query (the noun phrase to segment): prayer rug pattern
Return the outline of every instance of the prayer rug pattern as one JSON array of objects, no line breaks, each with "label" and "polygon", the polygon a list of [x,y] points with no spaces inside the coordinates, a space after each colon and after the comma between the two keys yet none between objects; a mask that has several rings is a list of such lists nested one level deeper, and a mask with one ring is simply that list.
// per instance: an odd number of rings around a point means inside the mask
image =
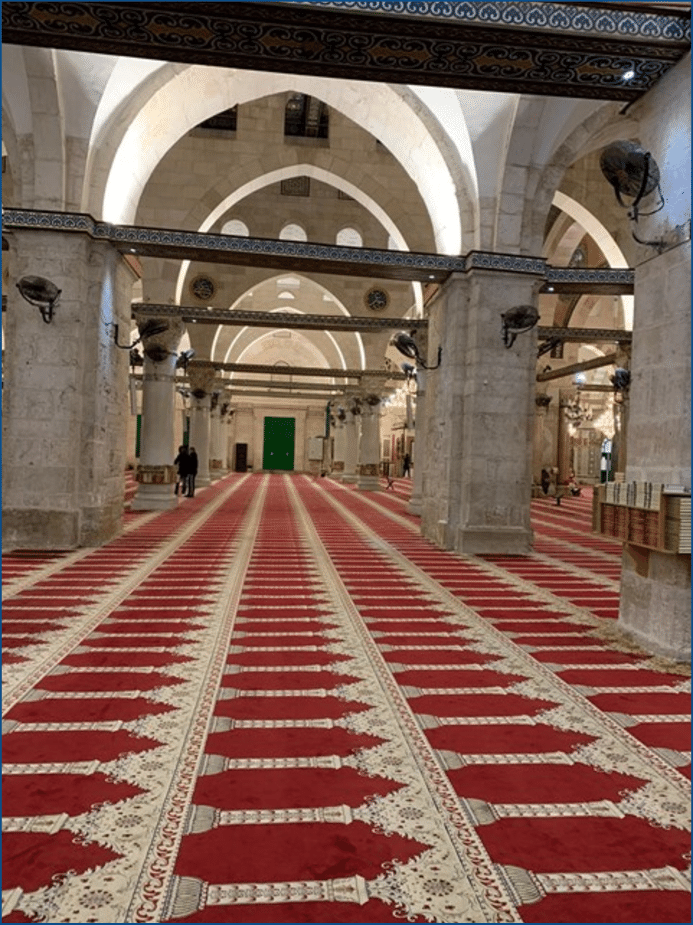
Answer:
[{"label": "prayer rug pattern", "polygon": [[408,480],[397,480],[393,490],[366,494],[332,481],[301,476],[232,474],[167,513],[126,518],[125,533],[99,550],[3,557],[4,643],[3,922],[421,922],[685,921],[690,915],[689,737],[690,683],[685,671],[615,642],[620,547],[589,535],[588,498],[570,499],[559,507],[539,498],[533,504],[536,551],[527,557],[469,557],[438,550],[419,537],[417,520],[406,511]]}]

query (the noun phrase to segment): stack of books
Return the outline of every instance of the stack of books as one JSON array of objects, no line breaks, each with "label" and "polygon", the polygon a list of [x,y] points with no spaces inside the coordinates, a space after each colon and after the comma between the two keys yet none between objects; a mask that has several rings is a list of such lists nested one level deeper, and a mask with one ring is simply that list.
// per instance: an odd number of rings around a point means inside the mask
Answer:
[{"label": "stack of books", "polygon": [[682,496],[668,496],[666,504],[665,535],[665,548],[674,552],[691,554],[691,500],[690,495],[688,497]]}]

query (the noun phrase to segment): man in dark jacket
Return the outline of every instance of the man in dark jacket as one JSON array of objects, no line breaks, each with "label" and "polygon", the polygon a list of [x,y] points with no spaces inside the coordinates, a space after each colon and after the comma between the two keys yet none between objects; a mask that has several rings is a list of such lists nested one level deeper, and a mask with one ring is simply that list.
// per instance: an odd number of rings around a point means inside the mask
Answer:
[{"label": "man in dark jacket", "polygon": [[187,479],[187,497],[193,497],[195,492],[195,481],[198,470],[198,458],[194,447],[190,447],[188,454],[187,467],[188,472]]},{"label": "man in dark jacket", "polygon": [[178,450],[178,454],[174,460],[173,465],[177,467],[177,479],[174,491],[175,495],[179,495],[179,488],[181,494],[185,494],[188,471],[188,448],[182,444]]}]

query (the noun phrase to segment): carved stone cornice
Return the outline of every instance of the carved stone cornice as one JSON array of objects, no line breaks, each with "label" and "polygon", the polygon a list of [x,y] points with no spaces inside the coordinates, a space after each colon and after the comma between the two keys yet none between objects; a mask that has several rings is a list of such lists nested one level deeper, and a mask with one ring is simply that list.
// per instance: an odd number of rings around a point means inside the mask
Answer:
[{"label": "carved stone cornice", "polygon": [[[569,291],[633,293],[634,271],[630,269],[590,268],[559,268],[547,266],[545,258],[474,251],[464,256],[450,256],[406,251],[384,250],[212,234],[190,231],[115,225],[97,221],[87,214],[55,212],[44,210],[3,209],[3,230],[48,230],[89,234],[93,239],[106,241],[122,252],[148,256],[260,267],[264,269],[287,269],[302,273],[319,273],[411,281],[444,283],[453,273],[465,273],[480,270],[537,276],[558,287],[573,287]],[[167,315],[181,312],[177,307],[164,307]],[[383,319],[378,329],[391,326],[388,319]]]}]

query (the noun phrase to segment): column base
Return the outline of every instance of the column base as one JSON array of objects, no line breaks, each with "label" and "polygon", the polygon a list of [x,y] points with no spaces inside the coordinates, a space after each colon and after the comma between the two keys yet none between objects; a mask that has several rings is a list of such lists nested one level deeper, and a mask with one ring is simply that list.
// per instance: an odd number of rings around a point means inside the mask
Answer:
[{"label": "column base", "polygon": [[134,511],[141,510],[158,511],[171,510],[176,508],[178,504],[178,497],[173,492],[173,485],[169,484],[164,485],[146,484],[140,484],[129,508]]},{"label": "column base", "polygon": [[196,488],[206,487],[212,484],[212,478],[209,476],[197,476],[195,484]]},{"label": "column base", "polygon": [[533,536],[532,531],[522,527],[471,527],[459,527],[454,548],[458,552],[466,554],[479,554],[526,555],[531,552]]},{"label": "column base", "polygon": [[342,473],[341,478],[341,482],[349,484],[356,484],[358,480],[358,476],[356,474],[346,473]]},{"label": "column base", "polygon": [[366,475],[359,475],[357,478],[357,489],[371,491],[381,491],[382,489],[378,476]]},{"label": "column base", "polygon": [[690,559],[686,556],[670,555],[627,545],[624,549],[619,614],[616,626],[621,632],[650,653],[676,661],[689,662],[691,657],[690,586]]},{"label": "column base", "polygon": [[419,493],[410,497],[409,503],[407,508],[408,512],[416,516],[421,516],[422,510],[423,497],[421,493]]},{"label": "column base", "polygon": [[2,512],[2,544],[3,552],[19,549],[74,549],[79,547],[79,512],[61,510],[7,509]]}]

